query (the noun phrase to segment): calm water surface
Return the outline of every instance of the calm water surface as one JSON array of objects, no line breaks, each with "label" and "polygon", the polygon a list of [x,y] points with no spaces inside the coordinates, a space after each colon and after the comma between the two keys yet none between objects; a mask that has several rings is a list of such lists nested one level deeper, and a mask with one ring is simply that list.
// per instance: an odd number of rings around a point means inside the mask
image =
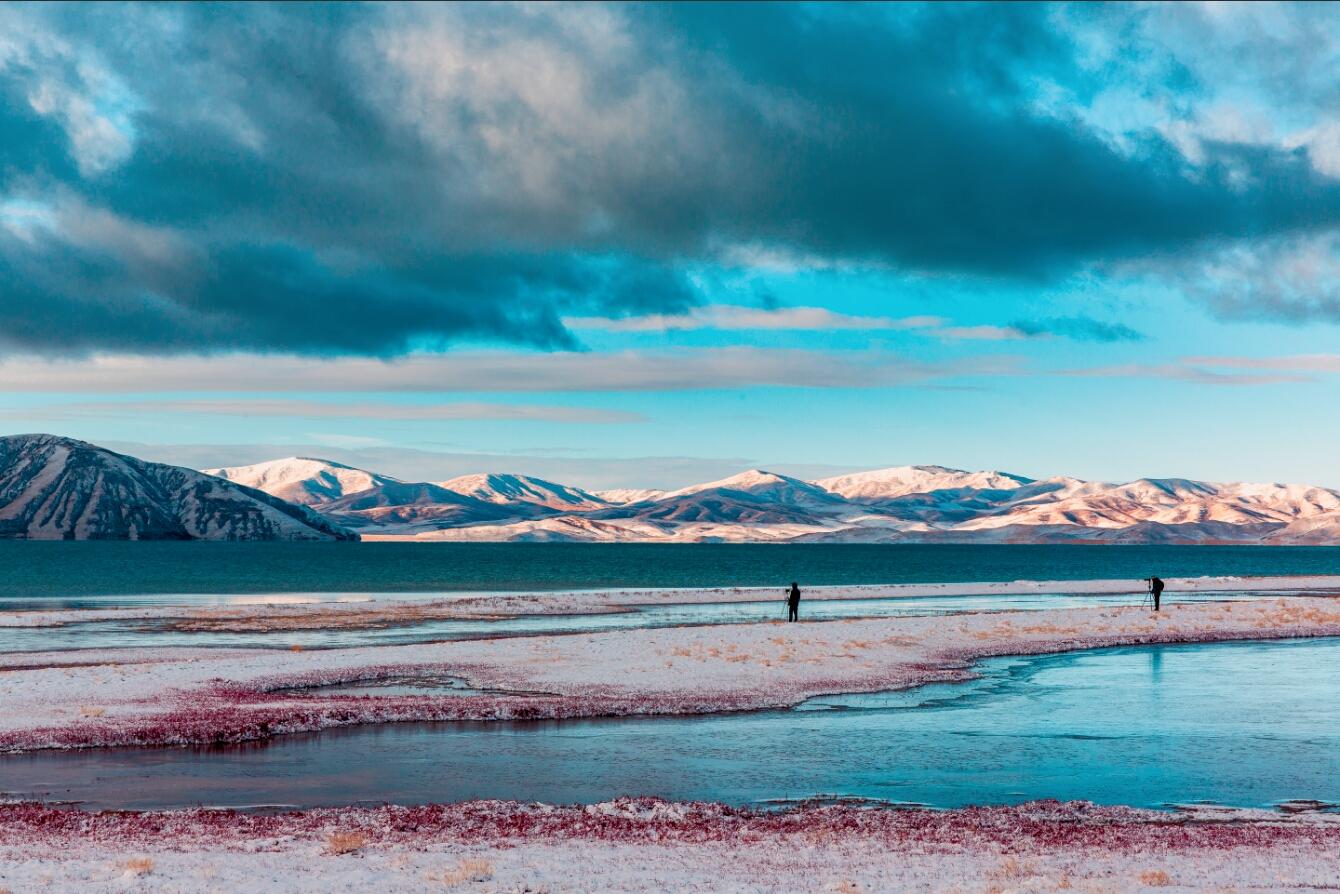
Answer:
[{"label": "calm water surface", "polygon": [[1265,806],[1289,799],[1340,800],[1340,639],[1128,648],[986,661],[979,682],[928,686],[899,693],[817,698],[799,710],[683,718],[643,718],[535,723],[440,723],[358,728],[284,738],[248,747],[92,751],[0,756],[0,790],[16,796],[76,800],[98,808],[158,808],[191,805],[333,805],[366,802],[420,803],[491,797],[573,804],[635,794],[756,804],[830,794],[943,806],[1010,803],[1045,797],[1152,806],[1205,801],[1241,806]]},{"label": "calm water surface", "polygon": [[655,544],[173,543],[0,541],[0,609],[110,595],[320,592],[510,591],[650,587],[765,586],[799,580],[802,585],[1117,578],[1223,575],[1340,574],[1340,547],[891,545]]}]

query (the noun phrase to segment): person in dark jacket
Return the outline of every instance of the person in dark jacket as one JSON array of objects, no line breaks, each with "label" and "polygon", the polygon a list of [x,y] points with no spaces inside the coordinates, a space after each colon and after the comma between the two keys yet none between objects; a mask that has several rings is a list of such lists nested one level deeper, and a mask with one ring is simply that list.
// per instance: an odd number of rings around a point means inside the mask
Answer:
[{"label": "person in dark jacket", "polygon": [[1154,609],[1157,613],[1160,609],[1161,594],[1165,587],[1164,581],[1157,577],[1146,578],[1149,585],[1149,591],[1152,595]]},{"label": "person in dark jacket", "polygon": [[787,597],[787,602],[789,611],[788,616],[788,621],[798,621],[798,609],[801,596],[801,592],[796,582],[792,582]]}]

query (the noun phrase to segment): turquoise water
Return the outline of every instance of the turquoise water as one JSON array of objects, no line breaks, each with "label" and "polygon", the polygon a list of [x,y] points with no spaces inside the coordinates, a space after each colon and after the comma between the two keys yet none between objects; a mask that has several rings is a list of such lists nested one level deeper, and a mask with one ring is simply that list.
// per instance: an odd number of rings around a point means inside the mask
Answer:
[{"label": "turquoise water", "polygon": [[15,796],[74,800],[96,808],[150,808],[183,806],[332,805],[366,802],[421,803],[495,797],[556,803],[593,802],[624,794],[765,804],[817,796],[847,796],[942,806],[1013,803],[1044,797],[1160,807],[1201,801],[1240,806],[1267,806],[1291,799],[1340,800],[1340,639],[1261,643],[1231,643],[1110,649],[1050,656],[993,659],[982,664],[983,679],[967,684],[933,685],[899,693],[816,698],[798,710],[680,718],[638,718],[565,722],[402,724],[293,736],[246,747],[93,751],[0,756],[0,790]]},{"label": "turquoise water", "polygon": [[[431,620],[409,625],[347,629],[281,631],[257,633],[173,631],[157,621],[100,621],[41,628],[0,627],[0,653],[99,648],[184,646],[277,648],[332,648],[405,644],[476,638],[567,633],[690,625],[746,623],[785,619],[785,608],[780,599],[774,602],[685,604],[637,607],[625,613],[586,615],[532,615],[500,620]],[[845,600],[806,600],[800,612],[803,620],[941,615],[988,611],[1031,611],[1047,609],[1142,604],[1143,594],[1073,594],[1053,593]],[[1256,599],[1261,593],[1241,592],[1233,593],[1179,593],[1166,596],[1168,604]]]},{"label": "turquoise water", "polygon": [[38,600],[75,601],[111,594],[531,590],[663,587],[772,586],[798,580],[802,585],[919,582],[1098,579],[1219,575],[1340,574],[1340,547],[1277,547],[906,545],[635,544],[358,544],[53,542],[0,541],[0,609],[27,606]]}]

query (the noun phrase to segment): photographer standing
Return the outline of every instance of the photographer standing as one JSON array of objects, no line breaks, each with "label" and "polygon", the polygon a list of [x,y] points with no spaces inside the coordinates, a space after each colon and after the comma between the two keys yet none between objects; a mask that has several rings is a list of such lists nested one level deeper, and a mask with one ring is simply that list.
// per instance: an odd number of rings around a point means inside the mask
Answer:
[{"label": "photographer standing", "polygon": [[1161,594],[1165,586],[1164,582],[1157,576],[1145,579],[1149,586],[1149,591],[1152,595],[1154,608],[1157,613],[1160,609],[1160,604]]}]

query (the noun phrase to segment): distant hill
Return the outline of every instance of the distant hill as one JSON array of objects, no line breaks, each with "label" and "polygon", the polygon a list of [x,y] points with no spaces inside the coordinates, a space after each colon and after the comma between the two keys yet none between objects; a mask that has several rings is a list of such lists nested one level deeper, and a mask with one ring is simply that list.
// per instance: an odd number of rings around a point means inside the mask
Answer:
[{"label": "distant hill", "polygon": [[82,441],[45,434],[0,437],[0,538],[19,539],[333,540],[358,538],[320,514],[266,493],[185,468],[142,461]]},{"label": "distant hill", "polygon": [[488,502],[500,504],[525,503],[561,510],[585,510],[609,507],[611,503],[587,491],[537,478],[514,474],[486,473],[458,477],[441,483],[442,487]]},{"label": "distant hill", "polygon": [[338,499],[347,495],[385,484],[395,483],[397,479],[384,475],[380,475],[330,461],[304,457],[289,457],[251,465],[203,470],[205,474],[217,476],[245,486],[261,490],[290,502],[310,506]]},{"label": "distant hill", "polygon": [[[482,473],[435,484],[382,484],[311,505],[337,522],[357,527],[368,538],[475,541],[977,543],[1340,544],[1340,491],[1308,485],[1221,483],[1175,478],[1106,483],[1059,476],[1037,480],[1001,471],[968,471],[933,465],[893,467],[807,481],[756,469],[723,479],[673,490],[623,489],[594,492],[522,475]],[[291,493],[292,476],[271,476],[273,481],[247,478],[277,494]],[[391,480],[352,469],[365,480]],[[297,460],[277,461],[288,471]]]},{"label": "distant hill", "polygon": [[993,471],[970,472],[938,466],[901,466],[872,471],[855,473],[814,481],[817,486],[856,502],[879,503],[910,494],[921,494],[939,491],[986,490],[1010,490],[1032,483],[1031,479]]},{"label": "distant hill", "polygon": [[517,517],[515,511],[429,483],[406,483],[397,481],[347,495],[337,500],[317,505],[317,510],[345,524],[357,527],[434,528],[475,524]]},{"label": "distant hill", "polygon": [[634,488],[619,488],[617,489],[599,490],[591,492],[598,498],[612,504],[624,504],[656,499],[664,495],[667,491],[660,489]]}]

